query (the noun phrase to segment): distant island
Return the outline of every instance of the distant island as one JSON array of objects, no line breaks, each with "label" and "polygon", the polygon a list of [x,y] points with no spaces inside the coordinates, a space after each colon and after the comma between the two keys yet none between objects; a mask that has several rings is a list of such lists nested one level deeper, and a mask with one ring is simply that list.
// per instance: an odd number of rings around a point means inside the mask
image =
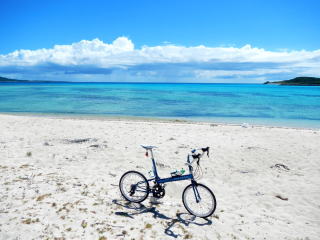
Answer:
[{"label": "distant island", "polygon": [[295,78],[290,80],[278,81],[272,82],[268,81],[263,84],[280,85],[284,85],[301,86],[320,86],[320,78],[312,77],[297,77]]},{"label": "distant island", "polygon": [[0,82],[19,82],[23,81],[23,82],[27,80],[21,80],[11,79],[3,77],[0,77]]},{"label": "distant island", "polygon": [[11,79],[3,77],[0,77],[0,83],[3,82],[11,83],[18,82],[31,83],[35,82],[46,83],[50,83],[54,81],[35,80],[23,80]]}]

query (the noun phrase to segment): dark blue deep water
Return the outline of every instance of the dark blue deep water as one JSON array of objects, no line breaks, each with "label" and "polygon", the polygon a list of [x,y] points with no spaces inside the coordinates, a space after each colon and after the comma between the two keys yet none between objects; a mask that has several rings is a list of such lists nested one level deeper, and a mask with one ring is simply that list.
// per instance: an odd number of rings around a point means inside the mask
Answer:
[{"label": "dark blue deep water", "polygon": [[0,83],[0,112],[15,113],[75,114],[80,115],[89,115],[131,117],[142,117],[161,118],[234,123],[244,123],[304,127],[320,127],[320,87],[263,85],[255,84],[194,84],[118,83]]}]

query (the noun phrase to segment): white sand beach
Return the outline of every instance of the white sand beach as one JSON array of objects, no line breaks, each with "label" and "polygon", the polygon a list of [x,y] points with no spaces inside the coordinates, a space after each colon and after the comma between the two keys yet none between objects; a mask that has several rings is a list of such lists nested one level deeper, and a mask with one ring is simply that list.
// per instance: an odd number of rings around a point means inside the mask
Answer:
[{"label": "white sand beach", "polygon": [[[88,119],[31,116],[19,116],[0,114],[0,239],[190,239],[320,239],[320,130],[267,127],[261,126],[243,126],[167,121]],[[181,195],[184,188],[190,183],[186,181],[167,184],[165,197],[154,203],[150,197],[141,204],[128,204],[120,195],[118,184],[121,175],[128,170],[137,170],[147,176],[152,162],[144,156],[145,152],[140,146],[142,144],[159,146],[155,151],[160,176],[169,176],[171,171],[182,168],[191,149],[201,147],[211,146],[210,158],[203,157],[202,162],[204,177],[198,181],[212,188],[217,200],[217,209],[213,216],[207,219],[195,218],[188,214],[182,203]]]}]

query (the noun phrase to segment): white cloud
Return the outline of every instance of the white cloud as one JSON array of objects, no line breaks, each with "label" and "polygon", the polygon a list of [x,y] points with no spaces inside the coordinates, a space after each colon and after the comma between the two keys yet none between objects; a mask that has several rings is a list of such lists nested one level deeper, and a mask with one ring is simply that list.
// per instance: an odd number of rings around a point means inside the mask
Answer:
[{"label": "white cloud", "polygon": [[178,77],[181,81],[187,78],[191,81],[193,77],[201,81],[214,81],[218,77],[246,76],[259,78],[269,76],[296,76],[306,74],[320,77],[320,50],[310,51],[303,50],[299,51],[271,51],[246,45],[240,48],[232,47],[207,47],[202,45],[191,47],[171,45],[149,47],[145,46],[136,50],[131,40],[125,37],[119,37],[110,44],[105,43],[99,39],[85,40],[69,45],[56,45],[50,49],[26,50],[18,50],[5,55],[0,55],[0,74],[19,74],[27,77],[36,72],[46,77],[49,71],[53,74],[63,75],[67,78],[67,74],[100,74],[111,75],[116,72],[116,76],[126,76],[126,79],[135,78],[139,76],[152,76],[152,81],[157,80],[157,76],[161,76],[161,80],[175,81]]},{"label": "white cloud", "polygon": [[6,55],[0,55],[0,66],[12,65],[29,66],[45,63],[52,63],[62,65],[79,65],[92,64],[101,65],[112,59],[116,62],[116,56],[119,56],[124,53],[132,52],[134,49],[133,43],[128,39],[124,37],[119,37],[111,44],[107,44],[98,39],[95,39],[91,41],[85,40],[69,45],[56,45],[51,49],[27,50],[17,50]]}]

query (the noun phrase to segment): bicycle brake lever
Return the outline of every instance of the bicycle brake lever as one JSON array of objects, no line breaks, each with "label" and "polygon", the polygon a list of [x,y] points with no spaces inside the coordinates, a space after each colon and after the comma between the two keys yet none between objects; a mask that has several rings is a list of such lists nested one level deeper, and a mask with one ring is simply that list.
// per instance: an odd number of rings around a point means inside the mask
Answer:
[{"label": "bicycle brake lever", "polygon": [[207,157],[209,157],[209,149],[211,148],[208,147],[200,149],[204,152],[202,153],[207,152]]}]

